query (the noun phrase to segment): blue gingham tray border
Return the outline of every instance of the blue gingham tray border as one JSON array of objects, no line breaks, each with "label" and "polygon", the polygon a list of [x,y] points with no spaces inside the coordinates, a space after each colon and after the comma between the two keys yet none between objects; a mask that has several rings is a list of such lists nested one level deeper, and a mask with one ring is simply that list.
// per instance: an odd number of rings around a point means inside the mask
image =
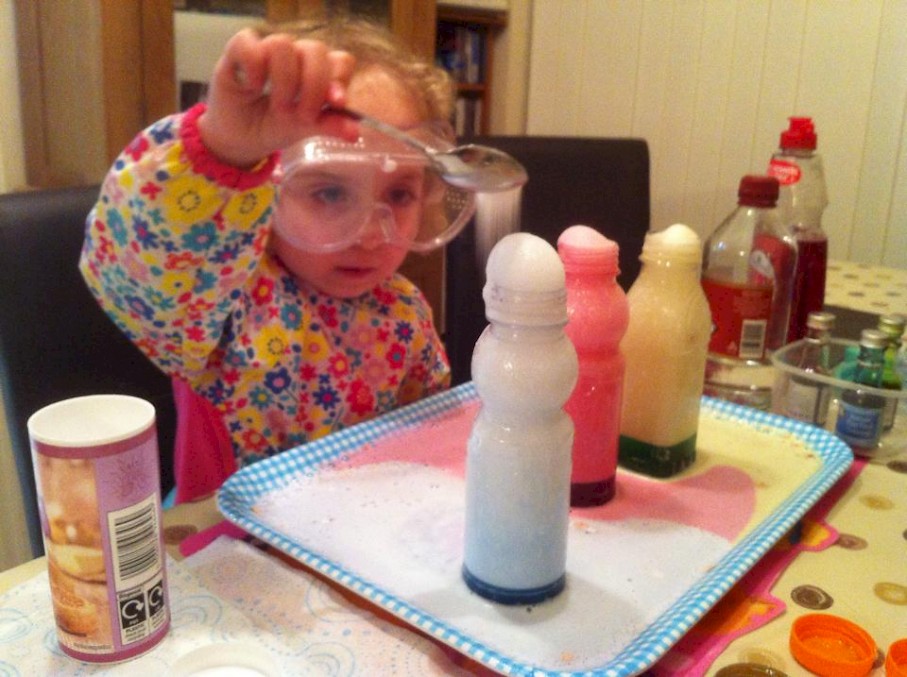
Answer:
[{"label": "blue gingham tray border", "polygon": [[821,469],[809,477],[769,516],[735,546],[691,588],[611,660],[596,669],[580,671],[551,671],[533,667],[493,650],[436,617],[395,596],[269,527],[251,510],[258,499],[302,474],[313,476],[321,465],[344,456],[390,433],[431,419],[475,400],[478,395],[470,382],[359,425],[349,428],[242,469],[225,482],[218,494],[218,508],[233,523],[417,628],[479,662],[503,674],[536,677],[614,677],[639,674],[653,665],[789,530],[849,468],[854,460],[848,445],[828,432],[790,419],[703,396],[703,408],[748,424],[784,430],[802,439],[822,461]]}]

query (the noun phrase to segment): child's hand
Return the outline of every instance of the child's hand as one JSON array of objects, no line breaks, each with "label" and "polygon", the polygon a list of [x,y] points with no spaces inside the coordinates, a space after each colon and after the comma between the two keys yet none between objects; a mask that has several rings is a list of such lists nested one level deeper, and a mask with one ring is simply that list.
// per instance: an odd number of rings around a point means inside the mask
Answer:
[{"label": "child's hand", "polygon": [[322,42],[294,39],[291,35],[277,34],[261,38],[252,30],[246,29],[233,36],[227,44],[215,68],[209,90],[207,109],[199,120],[199,130],[206,147],[223,162],[239,167],[251,167],[272,153],[308,136],[319,134],[330,134],[354,140],[356,134],[356,124],[337,115],[321,113],[324,103],[342,106],[354,64],[353,56],[345,52],[331,51]]}]

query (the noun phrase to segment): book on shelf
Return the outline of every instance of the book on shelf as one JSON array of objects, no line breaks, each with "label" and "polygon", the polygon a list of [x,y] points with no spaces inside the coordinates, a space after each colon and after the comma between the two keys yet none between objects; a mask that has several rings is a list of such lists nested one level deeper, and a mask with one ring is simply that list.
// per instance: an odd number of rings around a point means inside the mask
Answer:
[{"label": "book on shelf", "polygon": [[481,98],[465,96],[461,96],[456,99],[454,115],[454,127],[457,137],[469,137],[479,135],[483,133],[482,124],[482,109],[483,103]]},{"label": "book on shelf", "polygon": [[483,32],[466,26],[441,22],[438,27],[436,57],[438,65],[447,70],[458,84],[478,84],[484,81],[483,62],[485,44]]}]

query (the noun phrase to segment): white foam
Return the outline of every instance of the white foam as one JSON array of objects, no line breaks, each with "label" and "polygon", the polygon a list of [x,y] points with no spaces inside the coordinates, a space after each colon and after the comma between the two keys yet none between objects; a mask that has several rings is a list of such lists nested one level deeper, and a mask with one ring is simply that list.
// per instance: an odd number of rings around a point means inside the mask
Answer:
[{"label": "white foam", "polygon": [[[702,576],[706,563],[717,561],[730,547],[722,537],[694,527],[650,518],[609,521],[575,519],[569,533],[566,592],[541,605],[506,607],[488,602],[469,591],[461,577],[464,529],[464,479],[442,470],[418,463],[391,462],[359,467],[322,471],[313,477],[300,477],[259,500],[254,511],[279,532],[372,582],[389,593],[414,604],[430,616],[450,620],[453,626],[487,645],[527,663],[554,670],[595,668],[614,656]],[[703,562],[703,568],[675,565],[679,562]]]},{"label": "white foam", "polygon": [[562,263],[554,248],[543,239],[533,234],[520,232],[507,235],[493,249],[487,263],[486,272],[488,283],[508,290],[524,292],[557,292],[565,287],[565,275]]},{"label": "white foam", "polygon": [[615,249],[617,244],[592,227],[584,225],[575,225],[568,228],[562,233],[558,239],[558,246],[563,245],[569,247],[603,252]]}]

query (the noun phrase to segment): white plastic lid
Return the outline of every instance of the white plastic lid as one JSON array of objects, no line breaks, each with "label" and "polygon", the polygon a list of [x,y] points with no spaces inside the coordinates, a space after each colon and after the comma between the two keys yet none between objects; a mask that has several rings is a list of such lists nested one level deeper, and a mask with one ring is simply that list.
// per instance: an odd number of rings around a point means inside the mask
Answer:
[{"label": "white plastic lid", "polygon": [[119,442],[144,431],[155,423],[155,407],[145,400],[134,396],[114,394],[100,394],[71,398],[50,404],[31,415],[26,424],[31,439],[50,445],[73,447],[88,447]]}]

